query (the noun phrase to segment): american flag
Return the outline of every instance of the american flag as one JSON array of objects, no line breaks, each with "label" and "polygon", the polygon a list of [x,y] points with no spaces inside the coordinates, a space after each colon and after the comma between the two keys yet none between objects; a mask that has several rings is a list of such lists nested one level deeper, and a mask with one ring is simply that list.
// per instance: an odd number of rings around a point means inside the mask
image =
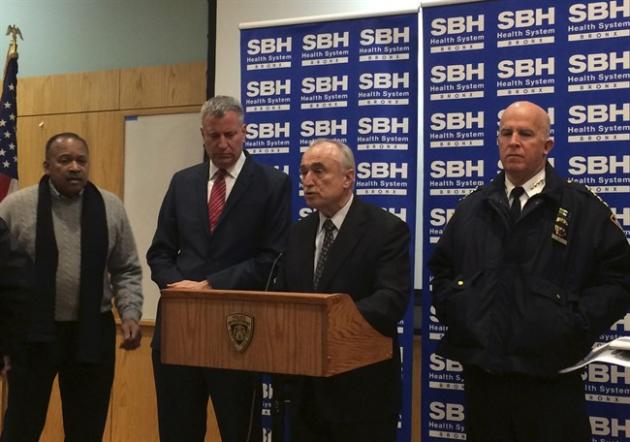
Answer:
[{"label": "american flag", "polygon": [[2,94],[0,100],[0,202],[12,190],[17,187],[17,139],[16,135],[17,119],[17,103],[16,99],[17,85],[17,77],[18,67],[17,54],[9,56],[6,67],[3,81]]}]

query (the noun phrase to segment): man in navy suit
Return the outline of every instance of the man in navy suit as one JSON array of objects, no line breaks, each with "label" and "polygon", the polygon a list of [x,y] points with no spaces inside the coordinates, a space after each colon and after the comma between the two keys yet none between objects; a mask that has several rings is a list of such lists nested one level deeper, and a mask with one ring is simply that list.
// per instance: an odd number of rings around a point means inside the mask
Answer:
[{"label": "man in navy suit", "polygon": [[353,154],[349,147],[334,140],[316,140],[302,156],[300,174],[307,206],[318,210],[292,226],[287,247],[277,281],[277,289],[301,292],[346,293],[350,295],[364,318],[378,331],[393,338],[393,355],[391,359],[328,378],[303,377],[298,380],[292,440],[300,442],[393,442],[396,438],[396,427],[401,399],[400,355],[396,341],[396,326],[406,310],[410,290],[409,231],[405,222],[381,208],[367,204],[353,196],[355,170]]},{"label": "man in navy suit", "polygon": [[[174,288],[263,290],[274,260],[284,248],[290,219],[290,181],[287,175],[271,167],[259,164],[242,151],[246,133],[242,105],[233,97],[217,96],[206,102],[201,109],[201,134],[209,161],[177,172],[173,177],[159,213],[157,229],[147,256],[153,279],[160,288]],[[157,397],[160,438],[162,442],[203,441],[205,436],[207,401],[211,395],[223,442],[241,442],[253,439],[252,428],[256,432],[258,416],[254,412],[254,400],[258,377],[253,373],[162,364],[160,357],[160,334],[169,332],[160,328],[160,310],[158,306],[155,336],[153,342],[153,363]]]}]

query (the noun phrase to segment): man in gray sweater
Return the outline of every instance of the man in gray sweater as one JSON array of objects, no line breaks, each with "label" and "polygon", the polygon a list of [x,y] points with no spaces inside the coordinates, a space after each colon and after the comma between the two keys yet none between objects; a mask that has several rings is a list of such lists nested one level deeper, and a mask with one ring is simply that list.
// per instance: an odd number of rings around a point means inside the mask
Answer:
[{"label": "man in gray sweater", "polygon": [[39,184],[11,194],[0,204],[0,218],[4,219],[17,245],[26,252],[32,261],[29,318],[26,325],[25,343],[11,357],[8,404],[1,441],[38,441],[44,425],[53,379],[58,373],[66,441],[102,441],[114,372],[115,330],[111,307],[113,298],[120,315],[124,349],[133,349],[139,346],[141,334],[138,322],[142,313],[141,269],[132,232],[122,203],[114,194],[98,188],[88,181],[89,155],[87,142],[75,133],[61,133],[50,138],[46,145],[45,173]]}]

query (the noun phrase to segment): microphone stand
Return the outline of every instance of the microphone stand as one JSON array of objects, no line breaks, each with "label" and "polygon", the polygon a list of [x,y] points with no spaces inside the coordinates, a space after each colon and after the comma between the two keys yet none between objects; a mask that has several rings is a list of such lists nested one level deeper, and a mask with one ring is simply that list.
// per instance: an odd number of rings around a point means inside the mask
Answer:
[{"label": "microphone stand", "polygon": [[[273,399],[272,404],[272,410],[274,415],[272,421],[272,435],[278,435],[280,438],[274,438],[274,442],[290,442],[291,426],[291,406],[290,381],[282,375],[271,378],[271,382],[274,387],[272,395]],[[280,252],[273,262],[265,285],[264,291],[268,291],[275,286],[277,267],[284,253]]]},{"label": "microphone stand", "polygon": [[[262,397],[259,403],[257,394],[260,390],[262,380],[261,379],[254,391],[250,408],[250,417],[246,442],[253,442],[252,440],[254,425],[254,421],[256,413],[255,411],[257,404],[262,411]],[[281,251],[274,260],[272,264],[265,284],[264,291],[267,292],[272,284],[272,280],[275,284],[275,278],[274,274],[276,273],[278,263],[283,254]],[[273,400],[272,406],[275,413],[277,408],[276,400]],[[264,441],[268,440],[262,435]],[[257,417],[261,420],[261,414]],[[262,432],[262,424],[260,429]],[[271,424],[274,428],[275,425]]]}]

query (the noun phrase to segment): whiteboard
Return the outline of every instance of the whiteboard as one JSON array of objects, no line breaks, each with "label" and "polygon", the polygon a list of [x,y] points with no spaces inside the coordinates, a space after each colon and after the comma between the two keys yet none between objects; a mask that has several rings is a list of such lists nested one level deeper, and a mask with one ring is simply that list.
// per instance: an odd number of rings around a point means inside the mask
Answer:
[{"label": "whiteboard", "polygon": [[124,200],[124,204],[129,218],[136,242],[143,272],[143,292],[144,296],[143,319],[155,320],[160,291],[150,278],[150,270],[146,262],[146,253],[151,243],[157,224],[157,217],[162,201],[174,172],[203,161],[203,147],[200,129],[200,113],[180,114],[128,117],[125,122]]}]

